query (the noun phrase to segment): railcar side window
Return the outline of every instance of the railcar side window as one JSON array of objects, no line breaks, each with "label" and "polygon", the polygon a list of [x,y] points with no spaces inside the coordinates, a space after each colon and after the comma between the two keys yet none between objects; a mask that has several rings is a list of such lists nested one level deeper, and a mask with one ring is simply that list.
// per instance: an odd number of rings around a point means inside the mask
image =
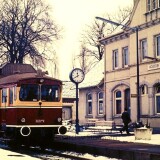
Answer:
[{"label": "railcar side window", "polygon": [[58,102],[60,99],[60,91],[58,86],[50,85],[42,85],[41,88],[41,100],[43,101]]},{"label": "railcar side window", "polygon": [[9,104],[13,104],[13,88],[9,88]]},{"label": "railcar side window", "polygon": [[17,98],[17,90],[16,85],[13,89],[14,95],[14,100],[18,99]]},{"label": "railcar side window", "polygon": [[20,94],[19,95],[19,99],[22,101],[38,101],[39,99],[39,93],[38,95],[39,91],[39,86],[35,84],[23,84],[25,85],[21,85]]},{"label": "railcar side window", "polygon": [[3,88],[2,91],[2,103],[6,103],[7,101],[7,88]]}]

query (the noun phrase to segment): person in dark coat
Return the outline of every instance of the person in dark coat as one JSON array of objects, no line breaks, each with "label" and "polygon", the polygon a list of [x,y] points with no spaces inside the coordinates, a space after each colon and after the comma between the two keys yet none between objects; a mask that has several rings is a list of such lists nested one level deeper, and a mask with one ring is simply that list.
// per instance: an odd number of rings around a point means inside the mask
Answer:
[{"label": "person in dark coat", "polygon": [[130,134],[128,129],[128,125],[131,121],[130,114],[129,116],[128,110],[126,107],[125,110],[122,114],[122,117],[121,117],[123,121],[124,125],[122,129],[120,131],[122,135],[123,130],[124,132],[125,130],[127,134]]}]

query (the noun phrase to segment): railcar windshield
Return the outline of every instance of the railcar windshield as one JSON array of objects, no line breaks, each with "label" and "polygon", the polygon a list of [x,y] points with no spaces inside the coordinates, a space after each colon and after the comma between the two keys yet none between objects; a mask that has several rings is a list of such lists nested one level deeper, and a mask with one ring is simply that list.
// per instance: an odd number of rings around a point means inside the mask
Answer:
[{"label": "railcar windshield", "polygon": [[30,84],[25,84],[21,85],[20,91],[19,98],[22,101],[39,101],[39,100],[51,102],[56,102],[60,101],[60,87],[57,85],[46,85]]},{"label": "railcar windshield", "polygon": [[41,88],[41,100],[43,101],[47,101],[56,102],[60,100],[60,94],[59,87],[58,86],[50,85],[42,85]]},{"label": "railcar windshield", "polygon": [[25,84],[21,85],[20,91],[19,98],[21,101],[38,101],[40,97],[39,96],[39,86],[35,84]]}]

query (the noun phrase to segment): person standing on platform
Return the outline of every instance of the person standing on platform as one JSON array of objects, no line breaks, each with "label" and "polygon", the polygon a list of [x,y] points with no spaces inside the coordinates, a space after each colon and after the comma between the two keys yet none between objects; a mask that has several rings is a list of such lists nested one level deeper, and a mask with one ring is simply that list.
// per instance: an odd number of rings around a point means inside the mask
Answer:
[{"label": "person standing on platform", "polygon": [[124,124],[123,128],[120,130],[121,135],[123,131],[127,131],[125,132],[129,135],[130,134],[128,129],[128,125],[131,121],[130,114],[129,116],[128,110],[126,107],[124,112],[123,112],[121,117]]}]

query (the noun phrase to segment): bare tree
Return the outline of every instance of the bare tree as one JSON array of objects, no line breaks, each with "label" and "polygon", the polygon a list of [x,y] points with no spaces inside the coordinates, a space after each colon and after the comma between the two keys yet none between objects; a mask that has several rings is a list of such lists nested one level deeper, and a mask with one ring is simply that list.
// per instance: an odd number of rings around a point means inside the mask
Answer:
[{"label": "bare tree", "polygon": [[94,64],[93,62],[92,64],[92,59],[87,57],[90,55],[90,51],[86,48],[85,44],[82,44],[80,48],[81,48],[80,54],[76,57],[78,58],[80,63],[80,67],[83,71],[85,74],[91,69]]},{"label": "bare tree", "polygon": [[[81,51],[84,47],[88,54],[84,55],[88,58],[86,59],[92,59],[92,63],[94,64],[98,61],[100,61],[103,57],[104,51],[104,47],[103,45],[99,43],[99,39],[100,39],[112,33],[112,32],[118,27],[108,23],[103,23],[105,22],[101,21],[95,19],[93,23],[89,25],[88,24],[82,34],[81,43],[86,45],[81,45]],[[132,10],[132,6],[128,6],[130,7],[120,8],[119,8],[117,13],[113,14],[110,14],[108,13],[101,17],[120,23],[124,22],[129,15],[130,15]],[[84,60],[84,58],[81,52],[80,53],[78,57],[79,57],[80,61]],[[91,64],[90,64],[91,66],[93,65]]]},{"label": "bare tree", "polygon": [[50,8],[41,1],[43,0],[4,0],[1,2],[0,13],[0,57],[3,62],[7,61],[13,63],[24,63],[25,58],[31,58],[35,64],[44,63],[45,60],[54,60],[50,57],[53,57],[49,51],[48,46],[53,42],[59,39],[60,34],[60,30],[61,30],[57,24],[51,20],[48,12]]}]

